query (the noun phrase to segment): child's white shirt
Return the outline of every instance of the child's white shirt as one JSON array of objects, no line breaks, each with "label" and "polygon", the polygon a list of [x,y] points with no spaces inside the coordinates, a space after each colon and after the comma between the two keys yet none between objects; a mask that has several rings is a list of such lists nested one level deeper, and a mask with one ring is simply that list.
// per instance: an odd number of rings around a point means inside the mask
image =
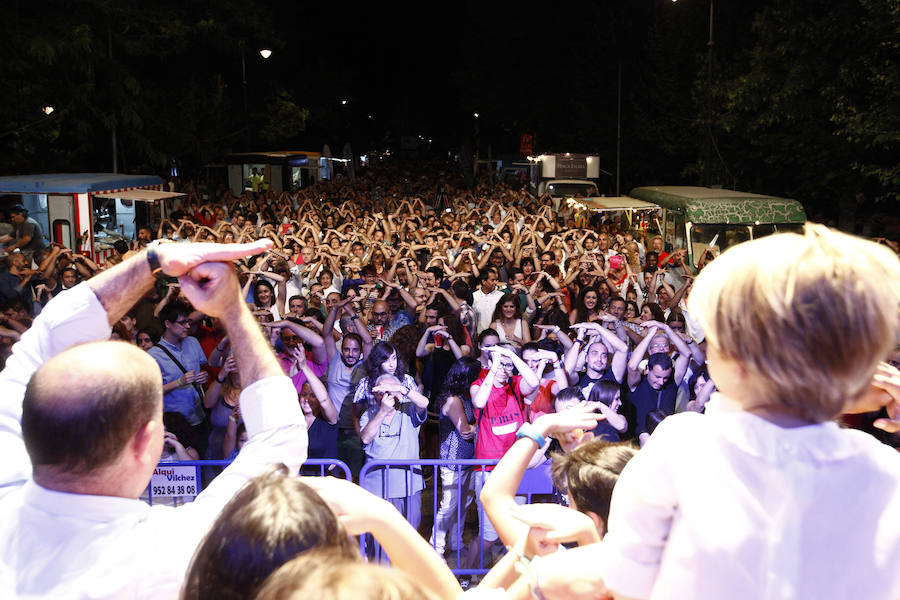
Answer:
[{"label": "child's white shirt", "polygon": [[749,600],[772,599],[857,598],[895,600],[900,597],[900,454],[867,434],[828,423],[785,429],[746,412],[718,393],[707,405],[707,414],[683,413],[665,419],[621,475],[613,493],[608,532],[602,545],[599,567],[609,589],[627,597]]}]

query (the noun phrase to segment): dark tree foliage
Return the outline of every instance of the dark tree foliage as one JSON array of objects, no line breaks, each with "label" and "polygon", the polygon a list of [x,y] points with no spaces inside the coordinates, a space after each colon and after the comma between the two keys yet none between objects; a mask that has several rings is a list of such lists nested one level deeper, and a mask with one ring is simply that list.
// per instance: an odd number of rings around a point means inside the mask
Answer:
[{"label": "dark tree foliage", "polygon": [[894,0],[840,0],[829,3],[827,11],[812,0],[785,0],[759,10],[753,23],[755,38],[733,76],[717,85],[715,98],[721,105],[718,123],[731,156],[737,180],[750,187],[797,197],[814,209],[837,218],[842,227],[853,229],[855,211],[865,203],[865,198],[896,202],[900,180],[900,58],[900,4]]},{"label": "dark tree foliage", "polygon": [[[246,3],[225,0],[205,3],[164,1],[148,3],[131,0],[54,0],[38,3],[14,2],[7,5],[2,26],[6,45],[0,67],[0,91],[4,100],[0,107],[0,157],[8,172],[110,170],[112,165],[112,138],[115,131],[119,170],[161,172],[174,160],[192,170],[216,159],[228,148],[240,149],[245,142],[241,61],[242,50],[248,63],[248,98],[251,139],[276,142],[303,129],[306,115],[270,74],[256,52],[262,39],[272,48],[281,44],[272,26],[272,12],[265,4],[255,3],[250,11]],[[272,128],[271,116],[287,123],[285,128]],[[40,109],[48,104],[56,110],[47,117]],[[267,111],[269,100],[277,107]]]},{"label": "dark tree foliage", "polygon": [[[563,4],[515,5],[467,0],[436,5],[426,14],[420,3],[402,1],[378,4],[285,3],[274,0],[140,3],[135,0],[51,0],[37,4],[14,0],[4,4],[4,45],[0,69],[0,157],[6,173],[111,169],[114,135],[120,171],[164,172],[174,159],[189,174],[235,150],[340,148],[349,141],[356,150],[398,148],[401,137],[416,141],[420,155],[464,149],[468,158],[517,154],[522,133],[535,135],[535,152],[585,152],[599,155],[602,170],[615,171],[617,125],[621,125],[622,192],[644,184],[697,184],[705,173],[714,184],[795,197],[852,227],[854,210],[896,206],[900,179],[900,6],[899,0],[836,0],[825,6],[814,0],[715,1],[711,123],[707,126],[707,46],[710,0],[634,0]],[[256,51],[265,45],[275,50],[272,58],[263,61]],[[247,65],[246,112],[240,57]],[[611,192],[615,177],[605,175],[599,184]],[[621,68],[621,119],[616,113]],[[704,150],[707,138],[715,141],[709,157]],[[49,105],[56,109],[49,117],[40,110]]]}]

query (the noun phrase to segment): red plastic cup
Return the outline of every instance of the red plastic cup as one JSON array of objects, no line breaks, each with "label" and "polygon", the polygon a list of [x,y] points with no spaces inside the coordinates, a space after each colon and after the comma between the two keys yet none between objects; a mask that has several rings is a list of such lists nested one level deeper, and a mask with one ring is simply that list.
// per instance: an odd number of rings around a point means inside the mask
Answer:
[{"label": "red plastic cup", "polygon": [[376,325],[375,328],[376,337],[380,340],[382,339],[384,331],[384,327],[381,325]]},{"label": "red plastic cup", "polygon": [[435,348],[441,348],[443,347],[444,337],[442,333],[440,332],[435,332],[434,335]]}]

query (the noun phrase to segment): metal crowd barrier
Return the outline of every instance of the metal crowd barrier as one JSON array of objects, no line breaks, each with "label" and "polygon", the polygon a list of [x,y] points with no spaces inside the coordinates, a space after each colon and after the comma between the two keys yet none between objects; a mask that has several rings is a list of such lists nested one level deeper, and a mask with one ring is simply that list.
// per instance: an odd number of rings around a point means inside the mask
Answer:
[{"label": "metal crowd barrier", "polygon": [[[391,469],[413,470],[418,467],[425,481],[424,491],[429,487],[424,472],[425,468],[431,468],[432,510],[431,528],[433,532],[438,512],[442,488],[438,483],[441,478],[439,472],[439,467],[459,467],[463,470],[484,471],[486,467],[496,465],[499,460],[481,460],[477,459],[457,460],[415,459],[411,460],[368,460],[360,471],[359,481],[362,486],[368,474],[374,470],[384,470],[381,480],[381,496],[389,499],[390,489],[389,473]],[[480,525],[486,517],[483,513],[483,509],[476,497],[471,500],[477,503],[478,517],[477,534],[479,550],[479,555],[477,568],[462,568],[463,537],[468,509],[464,511],[463,507],[467,502],[463,492],[463,477],[456,477],[456,520],[446,533],[448,539],[452,532],[455,538],[455,563],[457,567],[452,570],[456,576],[471,575],[484,575],[489,569],[489,565],[485,565],[485,543],[483,529]],[[530,504],[533,496],[538,494],[553,496],[557,502],[560,496],[553,486],[550,475],[550,460],[534,468],[527,470],[517,492],[517,496],[525,496]],[[362,553],[383,562],[387,562],[384,556],[375,556],[371,536],[360,536],[360,549]],[[414,523],[414,517],[411,513],[412,503],[407,502],[405,518]],[[472,475],[471,493],[477,494],[474,471]],[[432,544],[436,547],[437,539],[432,537]],[[447,538],[445,544],[452,546]],[[377,494],[378,490],[369,490]]]},{"label": "metal crowd barrier", "polygon": [[[155,470],[143,499],[147,501],[150,505],[154,505],[154,497],[171,499],[171,504],[177,506],[198,495],[205,486],[204,480],[210,481],[219,473],[212,473],[212,469],[219,470],[231,464],[231,460],[193,460],[189,461],[172,461],[159,463]],[[344,479],[352,481],[351,471],[345,463],[336,459],[308,459],[301,467],[301,474],[325,476],[327,469],[331,475],[343,475]]]},{"label": "metal crowd barrier", "polygon": [[[393,469],[409,470],[418,469],[421,473],[426,491],[430,487],[432,493],[430,522],[423,518],[422,526],[430,525],[431,530],[426,537],[433,531],[443,489],[439,467],[459,467],[461,471],[469,471],[471,486],[463,489],[463,477],[456,477],[456,520],[446,531],[446,545],[452,548],[450,535],[455,543],[455,568],[451,569],[456,576],[487,574],[490,565],[485,564],[485,542],[481,523],[486,518],[480,504],[474,496],[471,501],[476,502],[478,514],[477,537],[471,537],[469,544],[478,543],[478,563],[476,568],[461,568],[468,509],[463,510],[467,495],[476,493],[475,473],[497,464],[498,460],[452,460],[416,459],[412,460],[369,460],[360,470],[359,481],[361,486],[370,472],[380,469],[387,475]],[[203,490],[205,478],[210,482],[216,474],[208,471],[226,467],[232,461],[224,460],[167,461],[158,465],[142,499],[153,505],[155,500],[165,499],[175,506],[191,500]],[[550,461],[526,471],[517,493],[531,503],[533,495],[548,495],[559,501],[559,492],[553,488],[549,472]],[[310,459],[303,463],[300,473],[309,476],[332,474],[352,481],[351,469],[343,462],[336,459]],[[360,537],[360,548],[363,555],[373,556],[374,540],[367,534]],[[391,491],[389,477],[381,476],[381,496],[388,498]],[[420,520],[411,513],[411,504],[407,503],[406,519],[412,523]],[[431,483],[429,485],[425,470],[430,470]],[[437,538],[432,538],[433,545],[437,546]]]}]

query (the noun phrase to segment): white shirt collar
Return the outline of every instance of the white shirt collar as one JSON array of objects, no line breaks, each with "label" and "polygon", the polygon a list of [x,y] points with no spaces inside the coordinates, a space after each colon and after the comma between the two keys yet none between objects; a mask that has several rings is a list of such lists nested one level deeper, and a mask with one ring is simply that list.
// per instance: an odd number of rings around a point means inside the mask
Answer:
[{"label": "white shirt collar", "polygon": [[45,488],[37,484],[33,479],[29,479],[23,487],[24,503],[39,511],[52,515],[101,522],[110,522],[118,520],[124,517],[131,516],[138,520],[145,518],[149,514],[150,506],[140,500],[109,496],[102,496],[61,492]]},{"label": "white shirt collar", "polygon": [[839,425],[834,422],[812,423],[805,426],[785,428],[744,410],[737,402],[720,393],[714,393],[706,406],[706,416],[718,420],[716,426],[723,435],[743,451],[767,461],[775,463],[783,460],[785,453],[804,456],[819,462],[843,460],[865,451],[865,444],[856,435],[838,435]]}]

